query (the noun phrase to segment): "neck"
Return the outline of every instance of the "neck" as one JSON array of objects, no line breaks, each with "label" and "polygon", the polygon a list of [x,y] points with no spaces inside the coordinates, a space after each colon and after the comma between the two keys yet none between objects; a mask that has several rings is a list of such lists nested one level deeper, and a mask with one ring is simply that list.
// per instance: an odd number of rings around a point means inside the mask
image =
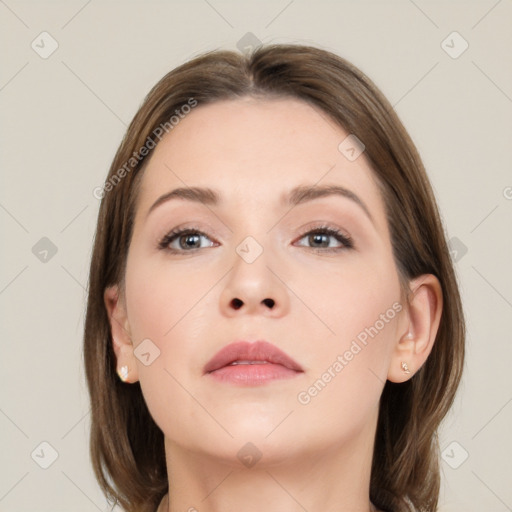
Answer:
[{"label": "neck", "polygon": [[222,459],[217,456],[191,451],[166,440],[166,452],[169,482],[169,494],[161,504],[158,512],[233,512],[241,510],[245,512],[259,512],[263,510],[278,510],[282,512],[303,512],[307,510],[321,510],[325,512],[371,512],[376,510],[369,501],[369,488],[373,443],[367,444],[368,432],[361,432],[359,436],[337,447],[331,445],[319,450],[317,445],[310,453],[301,452],[280,458],[275,458],[264,463],[265,457],[250,469],[245,467],[237,460]]}]

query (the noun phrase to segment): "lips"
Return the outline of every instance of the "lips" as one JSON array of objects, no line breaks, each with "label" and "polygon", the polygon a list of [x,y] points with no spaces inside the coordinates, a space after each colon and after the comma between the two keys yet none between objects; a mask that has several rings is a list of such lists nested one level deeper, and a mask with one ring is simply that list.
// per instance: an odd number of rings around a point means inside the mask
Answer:
[{"label": "lips", "polygon": [[289,356],[274,345],[265,341],[257,341],[252,343],[245,341],[240,341],[229,344],[223,348],[213,356],[203,369],[204,375],[236,363],[232,366],[241,365],[262,365],[268,363],[276,365],[280,365],[285,368],[298,372],[303,372],[302,367]]}]

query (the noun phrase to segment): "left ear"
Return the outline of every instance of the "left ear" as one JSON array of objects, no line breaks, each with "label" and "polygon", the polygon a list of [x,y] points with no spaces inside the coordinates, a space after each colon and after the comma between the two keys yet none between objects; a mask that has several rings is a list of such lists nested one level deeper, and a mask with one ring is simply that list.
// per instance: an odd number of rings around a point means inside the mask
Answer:
[{"label": "left ear", "polygon": [[399,383],[409,380],[424,364],[432,350],[439,327],[443,305],[442,289],[437,277],[431,274],[425,274],[413,279],[410,283],[411,293],[407,304],[405,308],[408,314],[408,321],[404,323],[393,351],[387,378],[391,382]]}]

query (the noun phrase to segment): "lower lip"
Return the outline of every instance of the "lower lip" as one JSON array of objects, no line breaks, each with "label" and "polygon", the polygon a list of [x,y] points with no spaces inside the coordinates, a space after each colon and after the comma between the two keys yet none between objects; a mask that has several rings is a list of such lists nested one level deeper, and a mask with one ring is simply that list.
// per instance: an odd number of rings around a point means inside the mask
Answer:
[{"label": "lower lip", "polygon": [[234,384],[250,386],[254,386],[264,384],[275,380],[288,379],[297,376],[300,372],[290,369],[278,364],[267,363],[265,364],[249,364],[229,365],[207,374],[219,381]]}]

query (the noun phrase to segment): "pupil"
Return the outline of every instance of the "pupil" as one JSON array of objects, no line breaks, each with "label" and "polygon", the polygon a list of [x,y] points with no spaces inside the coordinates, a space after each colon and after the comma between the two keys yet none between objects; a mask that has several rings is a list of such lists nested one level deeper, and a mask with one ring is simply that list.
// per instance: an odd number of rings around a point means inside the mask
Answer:
[{"label": "pupil", "polygon": [[182,242],[184,239],[185,243],[184,245],[188,247],[195,247],[195,243],[196,245],[200,237],[197,235],[193,235],[187,234],[189,235],[184,235],[182,238]]},{"label": "pupil", "polygon": [[328,244],[327,235],[318,233],[316,234],[311,235],[310,241],[314,244],[319,244],[324,247],[328,246]]}]

